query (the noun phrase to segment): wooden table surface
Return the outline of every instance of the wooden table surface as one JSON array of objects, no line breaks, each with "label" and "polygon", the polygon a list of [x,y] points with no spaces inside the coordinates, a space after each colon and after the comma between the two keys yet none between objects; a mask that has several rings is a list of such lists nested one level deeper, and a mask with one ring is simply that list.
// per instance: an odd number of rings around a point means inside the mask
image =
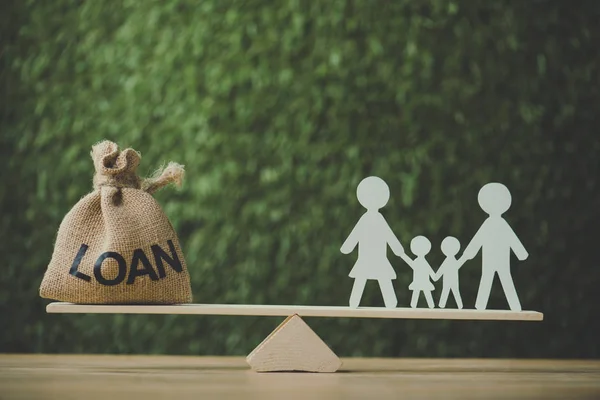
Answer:
[{"label": "wooden table surface", "polygon": [[330,374],[292,373],[257,373],[250,371],[243,357],[140,356],[65,355],[0,355],[0,400],[19,399],[107,399],[111,400],[130,399],[251,399],[357,399],[366,398],[374,400],[391,399],[600,399],[600,361],[528,360],[414,359],[343,359],[344,364],[339,372]]}]

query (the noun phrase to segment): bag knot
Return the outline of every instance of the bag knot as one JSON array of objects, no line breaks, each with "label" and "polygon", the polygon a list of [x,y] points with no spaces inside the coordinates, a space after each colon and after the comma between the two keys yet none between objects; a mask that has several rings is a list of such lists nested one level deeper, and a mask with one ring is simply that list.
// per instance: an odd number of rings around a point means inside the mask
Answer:
[{"label": "bag knot", "polygon": [[141,188],[141,180],[137,175],[137,170],[141,157],[136,151],[130,148],[120,151],[115,143],[108,141],[103,141],[93,146],[91,154],[94,164],[96,172],[93,179],[94,187],[96,190],[103,186],[109,186],[117,188]]},{"label": "bag knot", "polygon": [[107,186],[119,189],[122,188],[130,188],[141,189],[151,194],[171,183],[181,186],[184,174],[184,167],[178,163],[171,162],[165,167],[160,168],[151,178],[142,179],[137,175],[137,171],[141,158],[140,154],[136,151],[130,148],[120,151],[115,143],[108,141],[103,141],[93,146],[91,154],[94,164],[96,172],[93,179],[94,189],[97,190],[103,186]]}]

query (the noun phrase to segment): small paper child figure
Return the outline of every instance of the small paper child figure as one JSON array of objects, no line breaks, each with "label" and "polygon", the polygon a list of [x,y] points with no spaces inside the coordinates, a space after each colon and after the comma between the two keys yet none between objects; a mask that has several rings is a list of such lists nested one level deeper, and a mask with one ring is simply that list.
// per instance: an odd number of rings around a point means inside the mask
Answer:
[{"label": "small paper child figure", "polygon": [[425,257],[431,250],[431,243],[425,236],[418,236],[413,238],[410,245],[411,250],[417,257],[413,260],[405,254],[401,254],[401,258],[413,269],[413,281],[409,286],[409,290],[413,291],[411,302],[411,307],[416,308],[421,291],[424,293],[429,308],[435,307],[431,292],[434,288],[434,287],[430,280],[435,275],[431,267]]},{"label": "small paper child figure", "polygon": [[457,261],[456,256],[460,249],[460,242],[454,237],[448,236],[441,242],[441,249],[446,258],[441,265],[433,278],[435,282],[441,277],[443,277],[443,288],[439,303],[439,308],[445,308],[450,291],[451,291],[454,296],[457,305],[459,309],[463,309],[463,305],[459,290],[459,278],[458,271],[465,261],[464,257],[458,260]]},{"label": "small paper child figure", "polygon": [[357,197],[360,204],[367,209],[339,250],[344,254],[350,254],[358,244],[358,259],[348,276],[355,279],[349,301],[349,307],[358,308],[367,280],[378,280],[386,308],[393,308],[397,307],[397,300],[392,282],[396,278],[396,274],[386,255],[388,245],[397,256],[405,253],[403,247],[394,234],[379,210],[387,204],[390,196],[389,188],[383,180],[374,176],[363,179],[359,184],[357,190]]}]

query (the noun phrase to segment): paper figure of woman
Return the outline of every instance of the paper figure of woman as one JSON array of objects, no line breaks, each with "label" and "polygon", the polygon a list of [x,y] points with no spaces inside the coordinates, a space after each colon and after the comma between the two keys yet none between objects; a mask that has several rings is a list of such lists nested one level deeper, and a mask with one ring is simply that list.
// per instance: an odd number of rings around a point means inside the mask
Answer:
[{"label": "paper figure of woman", "polygon": [[397,300],[392,282],[396,278],[396,274],[386,255],[388,244],[397,257],[405,253],[401,244],[394,234],[379,210],[387,204],[390,196],[389,187],[382,179],[373,176],[363,179],[359,184],[357,190],[357,197],[360,204],[367,210],[362,216],[340,249],[342,253],[349,254],[358,245],[358,259],[350,272],[349,276],[355,279],[349,302],[350,307],[357,308],[360,302],[367,280],[377,280],[383,296],[385,307],[394,309],[397,305]]}]

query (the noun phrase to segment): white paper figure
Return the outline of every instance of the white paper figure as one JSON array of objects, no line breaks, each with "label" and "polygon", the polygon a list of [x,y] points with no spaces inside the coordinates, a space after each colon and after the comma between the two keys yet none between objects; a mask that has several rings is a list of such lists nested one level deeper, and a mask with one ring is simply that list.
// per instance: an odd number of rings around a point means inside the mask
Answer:
[{"label": "white paper figure", "polygon": [[497,273],[503,288],[506,297],[511,310],[516,311],[521,311],[521,305],[513,281],[510,270],[510,251],[512,250],[519,260],[524,260],[528,257],[528,253],[512,229],[502,216],[511,206],[511,195],[507,187],[500,183],[488,183],[481,188],[478,195],[478,201],[481,208],[489,215],[464,251],[463,258],[472,259],[482,249],[482,275],[475,306],[479,310],[486,308],[495,273]]},{"label": "white paper figure", "polygon": [[418,256],[413,260],[405,254],[401,255],[402,259],[413,269],[413,281],[409,286],[409,290],[413,291],[411,302],[411,307],[416,308],[421,291],[424,294],[429,308],[434,308],[434,303],[431,292],[434,288],[434,287],[430,280],[435,275],[431,267],[425,257],[431,250],[431,243],[425,236],[418,236],[412,239],[410,246],[412,253]]},{"label": "white paper figure", "polygon": [[357,308],[360,302],[367,280],[378,280],[386,308],[394,308],[397,304],[397,300],[392,282],[396,278],[396,274],[387,257],[387,246],[389,245],[393,252],[398,256],[405,253],[403,247],[390,228],[383,216],[378,210],[386,205],[390,196],[389,188],[383,180],[374,176],[362,179],[357,188],[357,197],[360,204],[367,209],[339,250],[344,254],[350,254],[358,244],[358,259],[351,271],[349,276],[355,279],[349,302],[350,307]]},{"label": "white paper figure", "polygon": [[439,303],[439,308],[445,308],[449,293],[452,292],[459,309],[463,309],[463,305],[459,289],[459,276],[458,271],[465,261],[463,258],[457,261],[456,256],[460,249],[460,242],[454,237],[449,236],[444,239],[441,244],[441,248],[442,252],[446,257],[433,278],[436,282],[441,276],[443,279],[443,288]]}]

